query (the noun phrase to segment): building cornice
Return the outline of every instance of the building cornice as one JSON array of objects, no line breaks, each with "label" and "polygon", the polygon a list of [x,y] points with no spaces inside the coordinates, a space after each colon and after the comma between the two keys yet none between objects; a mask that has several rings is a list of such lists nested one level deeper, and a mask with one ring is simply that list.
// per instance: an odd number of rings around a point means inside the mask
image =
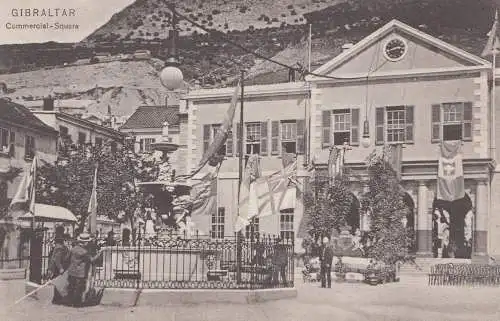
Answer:
[{"label": "building cornice", "polygon": [[[372,73],[357,73],[337,75],[333,74],[326,77],[309,76],[307,80],[317,84],[353,83],[360,82],[366,83],[367,79],[370,81],[383,80],[394,80],[409,79],[417,77],[426,77],[430,78],[434,77],[453,76],[460,76],[460,78],[470,77],[474,77],[474,75],[483,71],[489,71],[492,69],[487,66],[466,66],[462,67],[458,67],[431,69],[425,69],[397,71],[388,71]],[[334,79],[328,77],[335,77],[339,77]]]},{"label": "building cornice", "polygon": [[[282,83],[266,85],[253,85],[244,87],[244,94],[245,98],[264,97],[274,96],[305,95],[309,93],[309,87],[307,82],[291,82],[289,83]],[[234,87],[226,87],[228,88],[205,89],[190,91],[185,98],[190,101],[202,101],[222,99],[230,99],[234,93]]]}]

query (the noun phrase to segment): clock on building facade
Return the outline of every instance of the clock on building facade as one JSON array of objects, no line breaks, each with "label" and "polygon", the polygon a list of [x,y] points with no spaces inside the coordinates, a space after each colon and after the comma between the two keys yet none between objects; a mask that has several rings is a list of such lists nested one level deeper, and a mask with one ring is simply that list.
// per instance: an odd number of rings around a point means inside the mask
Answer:
[{"label": "clock on building facade", "polygon": [[395,37],[390,39],[385,43],[385,44],[383,48],[383,52],[386,59],[390,61],[397,61],[403,58],[407,51],[408,46],[405,40],[399,37]]}]

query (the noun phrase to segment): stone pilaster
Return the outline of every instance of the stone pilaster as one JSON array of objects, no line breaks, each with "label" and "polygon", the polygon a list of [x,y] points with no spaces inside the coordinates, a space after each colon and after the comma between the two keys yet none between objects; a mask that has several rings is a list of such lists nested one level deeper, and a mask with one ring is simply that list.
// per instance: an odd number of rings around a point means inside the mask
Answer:
[{"label": "stone pilaster", "polygon": [[474,256],[482,256],[486,255],[487,251],[487,242],[488,220],[488,189],[487,182],[483,180],[477,182],[476,191],[476,203],[475,201],[476,209],[475,221],[474,238]]},{"label": "stone pilaster", "polygon": [[417,218],[417,255],[427,256],[431,255],[432,247],[432,218],[428,210],[428,188],[425,181],[419,181],[418,186]]}]

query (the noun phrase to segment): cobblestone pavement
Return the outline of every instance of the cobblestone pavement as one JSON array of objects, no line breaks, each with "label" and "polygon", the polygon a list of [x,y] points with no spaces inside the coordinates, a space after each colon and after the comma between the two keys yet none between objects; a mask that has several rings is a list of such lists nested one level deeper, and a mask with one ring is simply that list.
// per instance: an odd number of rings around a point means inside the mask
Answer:
[{"label": "cobblestone pavement", "polygon": [[22,282],[18,281],[0,282],[0,314],[0,320],[13,321],[50,321],[68,320],[83,321],[115,320],[126,321],[138,320],[187,321],[251,321],[270,320],[287,321],[378,320],[433,320],[469,320],[477,321],[500,320],[500,288],[472,288],[428,287],[425,278],[408,278],[399,283],[374,286],[359,284],[334,284],[332,289],[320,289],[317,283],[305,284],[297,283],[298,298],[251,305],[207,304],[185,305],[167,305],[163,307],[146,307],[124,308],[102,306],[77,309],[52,305],[48,302],[42,302],[29,299],[7,311],[5,309],[23,295]]}]

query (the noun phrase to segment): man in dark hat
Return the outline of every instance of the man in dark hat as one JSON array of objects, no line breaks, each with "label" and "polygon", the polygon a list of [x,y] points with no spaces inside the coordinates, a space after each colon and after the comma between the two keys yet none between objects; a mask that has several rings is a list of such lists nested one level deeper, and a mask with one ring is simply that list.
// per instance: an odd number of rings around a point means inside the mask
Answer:
[{"label": "man in dark hat", "polygon": [[282,285],[286,286],[287,282],[286,272],[288,264],[288,258],[287,247],[283,243],[281,238],[277,238],[274,247],[274,254],[272,258],[273,268],[274,266],[273,281],[274,285],[279,283],[279,276],[281,276]]},{"label": "man in dark hat", "polygon": [[[58,234],[54,241],[55,245],[49,257],[48,271],[50,274],[51,279],[55,278],[64,273],[64,272],[68,267],[69,254],[69,250],[64,243],[63,235]],[[63,304],[64,299],[55,286],[54,289],[54,294],[52,302],[54,304]]]},{"label": "man in dark hat", "polygon": [[69,284],[68,291],[68,298],[70,305],[77,307],[82,306],[82,297],[86,287],[86,282],[88,267],[88,265],[96,261],[103,252],[98,252],[96,256],[92,256],[88,251],[87,247],[91,239],[90,235],[87,233],[83,233],[78,236],[75,246],[70,250],[70,263],[68,269],[68,280]]}]

